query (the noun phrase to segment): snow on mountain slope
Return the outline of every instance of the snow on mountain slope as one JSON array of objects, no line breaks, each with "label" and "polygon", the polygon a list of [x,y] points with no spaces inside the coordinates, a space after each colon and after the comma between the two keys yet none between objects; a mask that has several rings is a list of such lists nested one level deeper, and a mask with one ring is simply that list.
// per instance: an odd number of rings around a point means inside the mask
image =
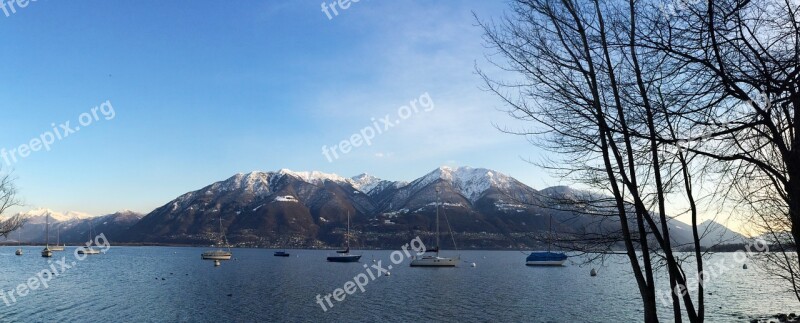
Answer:
[{"label": "snow on mountain slope", "polygon": [[350,180],[338,175],[334,174],[325,173],[317,171],[305,172],[298,172],[292,171],[288,169],[282,169],[278,171],[278,174],[293,176],[303,180],[309,183],[317,184],[321,184],[327,181],[333,181],[339,183],[351,183]]},{"label": "snow on mountain slope", "polygon": [[379,186],[384,181],[381,179],[371,175],[364,173],[359,175],[355,176],[350,179],[353,186],[362,192],[369,194],[372,190]]},{"label": "snow on mountain slope", "polygon": [[58,212],[50,209],[44,208],[38,208],[23,212],[18,213],[18,214],[29,218],[29,221],[36,223],[37,222],[42,222],[42,223],[46,221],[46,216],[49,215],[50,217],[50,221],[57,222],[62,222],[74,220],[88,219],[96,216],[87,213],[72,211],[63,212]]},{"label": "snow on mountain slope", "polygon": [[482,168],[461,167],[454,169],[446,166],[442,166],[421,178],[408,185],[414,189],[423,188],[440,179],[448,181],[452,183],[455,189],[463,196],[473,203],[480,198],[483,193],[492,187],[502,190],[506,190],[511,186],[512,178],[503,174],[488,169]]}]

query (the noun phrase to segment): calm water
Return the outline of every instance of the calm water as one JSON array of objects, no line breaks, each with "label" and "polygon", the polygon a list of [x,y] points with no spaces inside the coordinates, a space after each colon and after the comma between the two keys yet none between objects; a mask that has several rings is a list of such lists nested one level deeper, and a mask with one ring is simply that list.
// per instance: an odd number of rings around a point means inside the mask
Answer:
[{"label": "calm water", "polygon": [[[8,306],[0,302],[0,320],[20,322],[77,322],[92,321],[129,322],[169,322],[358,321],[365,322],[434,320],[438,321],[581,322],[641,321],[640,305],[635,294],[635,285],[625,263],[606,263],[597,277],[589,277],[589,267],[579,267],[574,263],[562,268],[524,267],[524,255],[518,252],[494,251],[459,251],[463,260],[478,264],[474,269],[467,262],[457,268],[441,269],[409,268],[407,260],[391,270],[391,275],[377,278],[365,286],[366,292],[348,296],[326,312],[315,301],[316,295],[332,293],[360,273],[366,273],[363,264],[373,264],[372,259],[383,260],[383,268],[390,264],[390,251],[364,251],[361,264],[326,263],[324,251],[291,250],[291,258],[272,257],[272,250],[250,249],[234,249],[236,260],[224,262],[218,267],[200,259],[201,248],[145,247],[112,247],[106,255],[92,256],[80,262],[74,259],[72,246],[65,252],[56,252],[53,262],[66,255],[68,265],[74,260],[77,264],[49,282],[49,288],[32,291]],[[754,315],[770,315],[799,308],[790,294],[778,293],[781,283],[768,280],[752,266],[748,271],[733,265],[731,254],[718,254],[711,259],[711,263],[724,259],[727,270],[709,283],[708,322],[735,322]],[[48,260],[39,256],[40,247],[25,247],[25,256],[14,256],[15,247],[1,247],[0,252],[0,288],[6,293],[49,266]],[[662,310],[662,319],[667,318],[667,310]]]}]

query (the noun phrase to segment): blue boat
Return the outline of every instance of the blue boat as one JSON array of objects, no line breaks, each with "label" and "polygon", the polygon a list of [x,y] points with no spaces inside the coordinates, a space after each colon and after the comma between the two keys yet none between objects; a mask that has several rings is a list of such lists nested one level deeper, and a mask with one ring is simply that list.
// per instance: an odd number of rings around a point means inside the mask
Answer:
[{"label": "blue boat", "polygon": [[566,254],[559,252],[551,252],[552,226],[552,216],[550,216],[549,223],[549,229],[550,233],[548,236],[548,244],[547,251],[540,251],[532,252],[526,259],[526,265],[531,266],[562,266],[568,257]]},{"label": "blue boat", "polygon": [[533,252],[527,257],[526,261],[526,265],[531,266],[562,266],[568,257],[566,254],[562,253],[546,251],[544,252]]}]

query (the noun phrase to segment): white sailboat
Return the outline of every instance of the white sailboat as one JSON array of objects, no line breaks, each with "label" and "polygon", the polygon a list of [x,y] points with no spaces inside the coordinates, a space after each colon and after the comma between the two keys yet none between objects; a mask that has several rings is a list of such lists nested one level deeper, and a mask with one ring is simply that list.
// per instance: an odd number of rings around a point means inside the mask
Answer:
[{"label": "white sailboat", "polygon": [[100,251],[91,247],[93,242],[92,239],[92,224],[90,219],[89,221],[89,225],[88,238],[89,240],[86,246],[78,248],[77,252],[78,254],[89,255],[95,255],[100,254]]},{"label": "white sailboat", "polygon": [[41,255],[43,257],[52,257],[53,252],[52,251],[49,246],[49,213],[46,217],[46,245],[44,249],[42,250]]},{"label": "white sailboat", "polygon": [[57,226],[57,244],[50,249],[53,251],[64,251],[65,247],[65,245],[61,245],[60,242],[60,226]]},{"label": "white sailboat", "polygon": [[440,250],[439,208],[440,201],[439,194],[440,190],[437,186],[436,191],[437,196],[436,209],[436,243],[434,249],[427,252],[435,252],[436,256],[425,256],[414,258],[411,262],[410,267],[455,267],[459,260],[459,259],[445,257],[441,257],[439,252]]},{"label": "white sailboat", "polygon": [[[18,231],[18,244],[18,248],[15,253],[18,257],[19,256],[23,255],[23,250],[21,247],[21,235],[20,231]],[[19,228],[17,229],[18,230],[19,230]]]},{"label": "white sailboat", "polygon": [[221,260],[229,260],[232,258],[232,254],[230,250],[230,246],[228,245],[223,229],[221,216],[219,221],[220,227],[220,233],[223,239],[222,239],[224,244],[227,248],[227,251],[221,249],[209,251],[202,253],[201,258],[205,260],[213,260],[217,262]]}]

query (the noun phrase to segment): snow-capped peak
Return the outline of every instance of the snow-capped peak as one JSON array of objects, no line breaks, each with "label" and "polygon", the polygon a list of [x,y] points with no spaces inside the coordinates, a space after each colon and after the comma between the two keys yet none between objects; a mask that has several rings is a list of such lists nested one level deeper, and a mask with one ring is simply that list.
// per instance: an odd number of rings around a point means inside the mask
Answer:
[{"label": "snow-capped peak", "polygon": [[359,175],[358,175],[351,178],[351,184],[356,188],[362,192],[367,193],[371,191],[380,184],[383,180],[374,176],[364,173]]},{"label": "snow-capped peak", "polygon": [[487,190],[491,187],[505,189],[510,186],[512,179],[508,176],[489,169],[465,167],[452,168],[447,166],[442,166],[411,184],[421,188],[441,179],[451,182],[455,188],[459,190],[462,195],[474,202]]},{"label": "snow-capped peak", "polygon": [[43,218],[49,214],[51,221],[57,222],[61,222],[80,219],[86,219],[91,218],[96,216],[87,213],[81,212],[71,211],[63,212],[59,212],[46,208],[38,208],[23,212],[17,214],[30,218],[36,218],[40,217]]},{"label": "snow-capped peak", "polygon": [[336,174],[323,173],[318,171],[304,172],[297,172],[287,169],[282,169],[278,171],[279,174],[292,176],[300,179],[310,183],[320,184],[325,181],[344,182],[350,182],[345,178]]}]

